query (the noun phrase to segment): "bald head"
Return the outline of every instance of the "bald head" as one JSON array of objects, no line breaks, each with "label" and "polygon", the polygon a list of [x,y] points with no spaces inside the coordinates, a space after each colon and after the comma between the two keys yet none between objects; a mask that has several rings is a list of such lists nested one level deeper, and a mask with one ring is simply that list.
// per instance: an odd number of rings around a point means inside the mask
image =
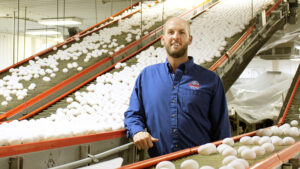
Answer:
[{"label": "bald head", "polygon": [[166,31],[169,23],[173,22],[176,23],[180,23],[184,24],[189,35],[191,35],[190,26],[190,22],[179,17],[171,17],[173,18],[169,18],[165,23],[163,27],[163,33],[164,35]]}]

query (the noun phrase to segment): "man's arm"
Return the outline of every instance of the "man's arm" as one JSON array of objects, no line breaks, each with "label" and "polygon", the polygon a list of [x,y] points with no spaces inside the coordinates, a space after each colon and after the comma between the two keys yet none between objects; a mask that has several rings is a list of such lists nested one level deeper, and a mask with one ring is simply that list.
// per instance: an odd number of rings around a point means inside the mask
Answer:
[{"label": "man's arm", "polygon": [[230,125],[227,105],[226,98],[223,86],[221,79],[217,76],[217,84],[215,88],[214,94],[210,105],[210,111],[211,109],[210,115],[212,127],[211,139],[214,141],[220,140],[227,137],[231,137],[230,130]]},{"label": "man's arm", "polygon": [[159,141],[158,140],[152,137],[149,133],[145,131],[146,125],[146,118],[143,103],[141,92],[141,76],[140,74],[136,81],[133,91],[131,95],[129,107],[125,114],[124,126],[127,131],[127,137],[132,138],[135,144],[139,150],[142,149],[147,149],[153,147],[153,142]]}]

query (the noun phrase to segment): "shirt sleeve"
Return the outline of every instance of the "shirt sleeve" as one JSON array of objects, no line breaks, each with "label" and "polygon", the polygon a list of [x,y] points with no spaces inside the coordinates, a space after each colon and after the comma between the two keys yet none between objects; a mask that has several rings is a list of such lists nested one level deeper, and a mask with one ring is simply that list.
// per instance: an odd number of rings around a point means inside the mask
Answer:
[{"label": "shirt sleeve", "polygon": [[212,141],[215,141],[223,139],[227,137],[231,137],[230,128],[230,124],[229,120],[227,104],[224,90],[223,85],[221,80],[217,75],[217,82],[216,86],[210,107],[211,113],[212,133]]},{"label": "shirt sleeve", "polygon": [[144,108],[142,100],[141,91],[141,77],[142,75],[140,74],[137,79],[130,98],[129,108],[127,110],[124,114],[125,118],[124,120],[124,124],[128,138],[132,138],[135,134],[141,131],[145,131],[145,123],[146,119],[145,117]]}]

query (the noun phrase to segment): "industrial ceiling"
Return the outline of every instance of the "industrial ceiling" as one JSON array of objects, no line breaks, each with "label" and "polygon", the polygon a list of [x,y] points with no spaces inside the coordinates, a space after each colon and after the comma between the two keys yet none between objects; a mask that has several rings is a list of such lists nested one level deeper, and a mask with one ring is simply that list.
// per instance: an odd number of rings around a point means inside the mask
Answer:
[{"label": "industrial ceiling", "polygon": [[[20,34],[24,32],[24,27],[25,9],[26,7],[26,30],[31,29],[37,29],[46,28],[46,26],[37,23],[37,20],[44,18],[69,17],[75,17],[83,19],[83,24],[75,26],[80,28],[79,29],[83,30],[110,16],[115,13],[129,6],[133,3],[137,2],[139,0],[0,0],[0,33],[13,33],[14,27],[14,12],[15,14],[15,33],[19,30]],[[59,27],[62,29],[62,26]]]}]

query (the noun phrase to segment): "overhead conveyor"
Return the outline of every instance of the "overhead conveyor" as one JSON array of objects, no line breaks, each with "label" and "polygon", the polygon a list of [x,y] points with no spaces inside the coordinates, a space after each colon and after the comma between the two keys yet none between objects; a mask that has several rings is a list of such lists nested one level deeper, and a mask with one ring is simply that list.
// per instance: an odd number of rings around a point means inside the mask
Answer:
[{"label": "overhead conveyor", "polygon": [[[2,153],[3,160],[0,160],[0,164],[5,163],[10,160],[15,156],[22,156],[24,160],[37,158],[38,154],[43,154],[42,159],[50,159],[50,156],[56,162],[53,166],[66,163],[72,161],[78,160],[78,152],[81,146],[84,145],[90,147],[93,152],[88,152],[91,154],[96,154],[117,146],[128,143],[128,141],[125,137],[125,130],[118,130],[120,131],[106,132],[97,134],[44,141],[33,143],[10,146],[0,147],[0,157]],[[266,25],[262,26],[258,24],[253,25],[240,36],[238,41],[225,50],[225,54],[221,57],[217,58],[210,63],[203,64],[203,66],[217,72],[221,77],[225,85],[226,91],[234,81],[228,82],[225,81],[231,76],[228,72],[241,63],[248,64],[243,57],[248,54],[250,59],[255,55],[252,55],[258,46],[261,45],[269,38],[270,34],[278,29],[278,24],[284,20],[286,13],[283,11],[283,15],[277,15],[276,11],[271,14],[274,9],[284,11],[285,5],[279,0],[267,13],[268,16]],[[114,53],[112,57],[107,57],[83,71],[73,76],[72,82],[74,82],[80,77],[84,78],[80,84],[73,83],[71,87],[64,91],[60,96],[56,96],[52,101],[47,100],[42,104],[27,112],[23,117],[23,113],[6,116],[8,120],[15,119],[25,119],[37,113],[51,105],[57,101],[80,88],[94,79],[98,76],[110,70],[115,66],[117,62],[122,62],[151,45],[158,41],[160,37],[162,28],[159,27],[142,38],[130,44],[118,52]],[[206,0],[203,6],[192,9],[181,15],[182,17],[193,18],[209,10],[202,11],[203,7],[211,8],[219,2],[214,3]],[[123,154],[125,158],[128,158],[125,163],[134,161],[131,157],[135,151],[134,147]],[[76,152],[74,156],[70,157],[69,159],[59,160],[57,156],[62,153],[71,154],[69,153]],[[71,84],[68,78],[67,80],[61,83],[62,87],[67,84]],[[42,94],[47,96],[54,91]],[[253,43],[259,39],[260,43],[259,44]],[[185,151],[186,154],[190,153],[190,149],[189,151]],[[96,68],[100,67],[103,66],[101,70]],[[93,71],[98,73],[90,74]],[[238,74],[233,77],[237,78]],[[38,166],[43,164],[35,164]],[[240,69],[244,69],[242,66]],[[141,46],[141,41],[143,42]]]},{"label": "overhead conveyor", "polygon": [[[37,87],[34,91],[30,92],[24,99],[25,101],[21,100],[17,100],[14,96],[14,103],[10,104],[6,106],[1,106],[0,112],[5,113],[0,116],[0,121],[11,120],[11,117],[19,113],[23,113],[25,114],[32,111],[37,108],[41,106],[46,103],[37,103],[41,100],[47,98],[47,96],[52,94],[56,91],[62,88],[62,87],[78,78],[78,74],[76,77],[76,70],[68,74],[65,74],[55,79],[55,82],[49,83],[45,83],[41,78],[36,80],[37,79],[32,79],[30,83],[35,81],[37,84],[42,86],[41,88]],[[56,54],[60,49],[64,49],[65,46],[70,46],[75,43],[79,43],[82,39],[92,34],[93,33],[111,26],[115,24],[121,19],[127,18],[140,11],[141,10],[134,10],[130,13],[124,16],[125,11],[135,8],[140,4],[136,3],[132,5],[109,17],[95,25],[69,38],[62,43],[58,44],[36,54],[7,68],[0,71],[0,77],[2,78],[6,76],[11,74],[9,71],[17,68],[26,66],[32,61],[36,60],[36,57],[41,58],[46,58],[50,55]],[[96,59],[91,62],[84,64],[82,68],[86,68],[94,64],[95,62],[99,61],[108,56],[104,56],[104,57]],[[121,17],[121,18],[113,20],[110,18],[117,17]],[[34,108],[29,108],[35,104],[38,104]],[[48,102],[55,98],[51,97],[53,98],[47,99]],[[5,99],[1,95],[1,100]],[[65,67],[66,65],[62,65],[60,66]],[[68,82],[64,80],[69,79]],[[24,84],[27,82],[23,80]],[[22,86],[28,85],[30,84],[25,84]],[[63,62],[59,63],[63,64]]]},{"label": "overhead conveyor", "polygon": [[[278,120],[278,123],[281,124],[285,123],[290,122],[295,119],[300,119],[300,92],[299,88],[300,78],[300,65],[299,65],[296,72],[290,87],[283,104]],[[289,109],[286,109],[286,107],[289,107]]]},{"label": "overhead conveyor", "polygon": [[[249,28],[233,46],[229,49],[226,52],[217,62],[216,66],[213,66],[211,70],[215,71],[221,78],[223,82],[225,91],[227,91],[230,87],[238,78],[243,71],[253,58],[258,50],[265,44],[276,31],[282,29],[286,22],[288,15],[288,3],[282,3],[279,0],[274,6],[264,13],[258,14],[252,24]],[[267,21],[262,21],[264,17]],[[265,17],[263,16],[265,13]]]},{"label": "overhead conveyor", "polygon": [[[111,54],[105,53],[101,56],[86,63],[82,59],[77,61],[82,63],[85,69],[80,72],[73,71],[67,74],[63,74],[55,78],[55,82],[46,83],[39,78],[36,83],[38,84],[35,90],[36,91],[24,98],[25,102],[20,100],[14,99],[13,107],[7,106],[2,106],[1,111],[7,110],[5,114],[0,115],[0,121],[18,119],[29,113],[37,112],[41,110],[63,97],[87,83],[88,79],[92,79],[100,75],[102,71],[106,71],[120,60],[128,56],[133,55],[137,52],[150,45],[155,39],[159,38],[161,28],[157,29],[161,24],[161,21],[150,28],[151,33],[138,40],[131,43],[126,42],[124,37],[119,38],[122,44],[127,46],[114,53],[113,49],[109,49]],[[51,54],[55,54],[54,48],[57,48],[58,52],[60,48],[69,47],[73,44],[76,43],[97,31],[110,27],[117,23],[122,18],[111,21],[109,20],[112,16],[96,25],[68,39],[63,43],[50,48],[27,59],[2,71],[1,77],[12,68],[20,66],[24,64],[28,64],[29,61],[37,56],[41,58],[45,55],[45,57]],[[118,16],[123,12],[137,6],[139,4],[136,3],[113,16]],[[124,19],[130,17],[134,14],[141,11],[140,9],[121,17]],[[66,66],[65,64],[61,69]],[[144,31],[150,31],[145,29]],[[29,115],[25,117],[32,116]]]}]

